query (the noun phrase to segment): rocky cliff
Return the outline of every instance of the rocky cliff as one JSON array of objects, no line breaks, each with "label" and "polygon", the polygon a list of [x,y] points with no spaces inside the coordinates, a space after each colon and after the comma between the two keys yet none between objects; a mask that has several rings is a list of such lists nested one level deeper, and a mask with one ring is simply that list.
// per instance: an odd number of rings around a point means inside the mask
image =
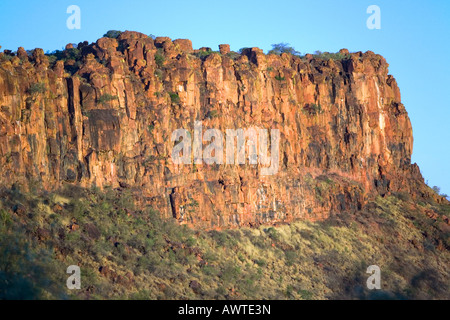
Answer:
[{"label": "rocky cliff", "polygon": [[[344,49],[330,58],[311,55],[299,57],[288,54],[266,55],[259,48],[248,48],[237,54],[222,44],[218,53],[206,48],[193,50],[190,40],[172,40],[163,36],[155,39],[136,32],[124,32],[116,39],[103,37],[93,44],[81,43],[75,49],[69,44],[64,51],[47,56],[40,48],[29,54],[21,47],[16,53],[0,52],[0,185],[10,186],[14,183],[27,187],[38,186],[52,191],[66,184],[129,189],[142,201],[149,202],[166,217],[172,216],[181,222],[201,228],[215,228],[281,222],[296,219],[320,220],[342,211],[357,212],[371,197],[397,192],[407,192],[421,197],[423,181],[417,166],[411,164],[413,140],[411,125],[395,80],[388,72],[388,65],[384,58],[371,52],[350,53]],[[195,121],[201,121],[204,130],[214,128],[221,130],[255,127],[280,130],[278,173],[271,175],[260,175],[261,164],[175,164],[170,156],[175,143],[170,138],[176,129],[184,128],[193,133]]]}]

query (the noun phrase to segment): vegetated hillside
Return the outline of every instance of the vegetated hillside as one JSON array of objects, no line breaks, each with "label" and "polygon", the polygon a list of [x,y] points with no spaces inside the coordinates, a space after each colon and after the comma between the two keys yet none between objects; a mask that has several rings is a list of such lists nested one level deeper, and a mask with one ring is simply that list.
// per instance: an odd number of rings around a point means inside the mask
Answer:
[{"label": "vegetated hillside", "polygon": [[[164,220],[151,207],[136,207],[129,191],[108,189],[104,191],[70,187],[55,193],[23,193],[17,188],[1,190],[0,212],[0,299],[277,299],[449,299],[449,222],[450,206],[430,200],[416,203],[406,193],[374,198],[362,211],[355,213],[343,212],[322,222],[299,221],[277,226],[264,226],[222,231],[195,231],[176,223],[174,219]],[[66,270],[69,265],[81,266],[81,290],[69,291],[66,287]],[[369,291],[366,287],[368,265],[378,265],[381,269],[381,290]]]}]

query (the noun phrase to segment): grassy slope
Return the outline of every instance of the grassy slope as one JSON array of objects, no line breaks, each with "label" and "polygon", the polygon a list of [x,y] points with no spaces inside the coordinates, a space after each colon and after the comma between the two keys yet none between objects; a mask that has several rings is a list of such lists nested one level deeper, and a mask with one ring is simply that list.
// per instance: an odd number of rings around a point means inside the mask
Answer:
[{"label": "grassy slope", "polygon": [[[102,193],[97,190],[67,189],[58,193],[35,195],[14,190],[2,190],[0,197],[0,298],[39,299],[69,298],[76,299],[278,299],[341,299],[346,298],[449,299],[449,227],[443,220],[442,215],[450,216],[450,206],[424,201],[416,204],[404,194],[377,199],[356,215],[341,214],[321,223],[297,222],[276,227],[264,226],[257,229],[242,229],[217,232],[193,231],[169,221],[162,221],[153,209],[136,210],[130,193],[111,190]],[[66,268],[73,264],[80,265],[82,273],[82,289],[77,291],[66,290]],[[366,290],[367,267],[374,264],[381,268],[381,291]]]}]

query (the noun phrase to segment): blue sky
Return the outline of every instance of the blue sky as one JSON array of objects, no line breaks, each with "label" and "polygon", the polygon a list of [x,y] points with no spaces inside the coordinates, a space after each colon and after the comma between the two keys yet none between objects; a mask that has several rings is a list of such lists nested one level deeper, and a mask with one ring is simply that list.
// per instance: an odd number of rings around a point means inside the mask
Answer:
[{"label": "blue sky", "polygon": [[[257,46],[267,51],[273,43],[286,42],[302,53],[313,52],[317,50],[335,52],[342,48],[347,48],[351,51],[365,51],[370,50],[383,55],[390,65],[390,72],[397,80],[401,90],[403,101],[412,121],[415,139],[413,161],[418,163],[425,179],[432,185],[440,186],[443,192],[450,194],[449,144],[450,138],[450,64],[447,59],[450,49],[450,0],[423,1],[405,0],[386,1],[382,0],[360,0],[346,1],[340,0],[302,1],[298,0],[256,1],[235,0],[219,1],[153,1],[136,0],[120,1],[86,0],[2,1],[0,3],[0,45],[5,49],[15,50],[20,46],[30,49],[37,47],[49,50],[61,49],[68,43],[76,43],[86,40],[93,42],[110,29],[139,31],[148,34],[191,39],[195,48],[206,46],[216,49],[220,43],[229,43],[234,51],[244,47]],[[66,27],[67,7],[73,4],[81,7],[81,30],[70,30]],[[381,10],[381,30],[369,30],[366,26],[367,15],[366,10],[369,5],[378,5]]]}]

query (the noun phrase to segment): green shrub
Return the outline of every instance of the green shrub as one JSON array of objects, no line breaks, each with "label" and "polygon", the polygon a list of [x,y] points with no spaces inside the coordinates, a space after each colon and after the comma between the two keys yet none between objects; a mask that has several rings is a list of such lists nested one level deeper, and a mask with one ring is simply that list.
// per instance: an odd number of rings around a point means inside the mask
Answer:
[{"label": "green shrub", "polygon": [[241,56],[241,54],[236,52],[229,52],[226,56],[232,59],[233,60],[235,60]]},{"label": "green shrub", "polygon": [[286,252],[285,250],[286,264],[286,265],[290,266],[294,265],[296,260],[298,256],[296,252],[292,250],[287,250]]},{"label": "green shrub", "polygon": [[161,68],[164,66],[165,58],[163,54],[163,50],[162,49],[158,49],[157,53],[155,55],[155,62],[158,67]]},{"label": "green shrub", "polygon": [[213,119],[219,117],[219,114],[217,110],[210,110],[206,115],[207,118],[209,118]]},{"label": "green shrub", "polygon": [[55,64],[58,59],[59,58],[55,55],[49,55],[47,56],[48,58],[49,66],[51,67],[55,65]]},{"label": "green shrub", "polygon": [[41,94],[46,92],[46,87],[44,83],[35,83],[31,85],[28,90],[28,93],[32,95]]},{"label": "green shrub", "polygon": [[254,262],[260,267],[265,267],[267,264],[266,260],[262,259],[256,259]]},{"label": "green shrub", "polygon": [[278,241],[280,238],[280,236],[278,232],[274,227],[269,227],[271,228],[268,228],[266,232],[267,232],[268,236],[274,241]]},{"label": "green shrub", "polygon": [[316,104],[312,103],[314,104],[308,104],[303,108],[302,112],[306,114],[313,115],[322,114],[323,112],[323,110],[320,104]]},{"label": "green shrub", "polygon": [[220,295],[225,295],[227,294],[227,290],[222,286],[220,286],[216,289],[216,293]]},{"label": "green shrub", "polygon": [[305,300],[311,300],[313,296],[313,293],[307,290],[299,290],[298,293],[304,301]]},{"label": "green shrub", "polygon": [[2,54],[0,54],[1,58],[2,63],[3,62],[10,61],[12,60],[14,56],[10,54],[4,53]]},{"label": "green shrub", "polygon": [[199,51],[194,54],[197,57],[203,60],[204,59],[210,55],[215,52],[208,48],[208,50],[204,51]]},{"label": "green shrub", "polygon": [[104,104],[110,101],[114,100],[118,98],[119,97],[108,94],[104,94],[100,96],[97,100],[98,103],[103,104]]},{"label": "green shrub", "polygon": [[70,48],[72,49],[65,50],[64,53],[66,59],[64,60],[73,60],[77,61],[81,60],[82,56],[82,54],[80,50],[76,48]]},{"label": "green shrub", "polygon": [[169,95],[172,103],[175,104],[179,104],[180,102],[180,98],[178,94],[173,92],[170,92]]},{"label": "green shrub", "polygon": [[347,54],[343,54],[339,52],[335,53],[324,52],[324,53],[320,51],[316,51],[314,54],[315,57],[318,58],[325,60],[337,60],[337,61],[349,59],[350,57],[351,56]]},{"label": "green shrub", "polygon": [[[164,79],[163,78],[163,74],[164,74],[162,70],[160,69],[156,69],[154,75],[160,80]],[[155,95],[156,97],[160,97],[162,95],[161,92],[156,92]]]},{"label": "green shrub", "polygon": [[12,222],[11,216],[9,215],[7,211],[2,208],[1,210],[0,208],[0,227],[7,226]]},{"label": "green shrub", "polygon": [[236,267],[233,263],[229,262],[223,269],[220,277],[221,277],[223,281],[228,282],[232,281],[236,281],[241,272],[241,270],[237,265]]},{"label": "green shrub", "polygon": [[202,271],[205,275],[210,276],[216,276],[217,274],[217,270],[214,266],[208,265],[204,265],[206,266],[202,267]]},{"label": "green shrub", "polygon": [[216,242],[220,247],[231,247],[236,244],[236,239],[229,235],[227,232],[217,231],[216,232],[215,230],[210,233],[211,236]]}]

